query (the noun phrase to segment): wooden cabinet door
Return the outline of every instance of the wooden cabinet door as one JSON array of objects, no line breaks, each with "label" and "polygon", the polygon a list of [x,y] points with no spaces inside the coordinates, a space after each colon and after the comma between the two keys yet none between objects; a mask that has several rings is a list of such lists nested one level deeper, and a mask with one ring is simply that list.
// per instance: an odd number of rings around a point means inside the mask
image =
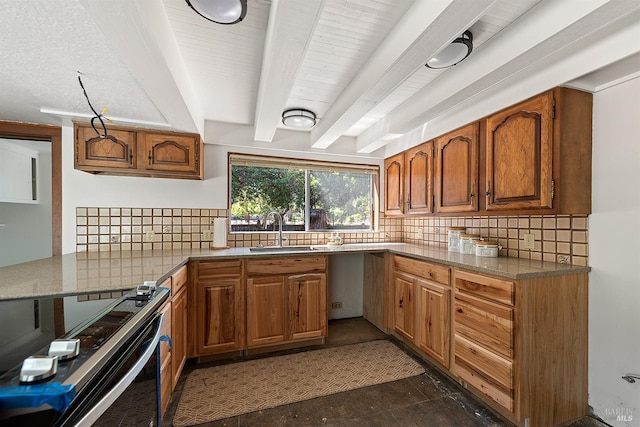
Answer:
[{"label": "wooden cabinet door", "polygon": [[197,286],[196,343],[196,350],[199,355],[203,355],[244,349],[244,298],[241,285],[241,279],[237,277],[222,277],[203,280],[198,280]]},{"label": "wooden cabinet door", "polygon": [[553,152],[553,93],[549,92],[491,116],[487,119],[486,134],[486,190],[487,210],[531,209],[552,208],[553,194],[554,190],[552,174]]},{"label": "wooden cabinet door", "polygon": [[247,343],[248,347],[264,345],[282,342],[287,339],[287,319],[286,296],[286,276],[267,276],[265,277],[248,277],[247,282]]},{"label": "wooden cabinet door", "polygon": [[303,339],[324,336],[327,334],[327,305],[326,274],[303,274],[301,275],[289,276],[287,280],[288,330],[289,339]]},{"label": "wooden cabinet door", "polygon": [[440,212],[459,212],[478,211],[477,195],[478,187],[478,124],[477,122],[435,139],[435,181],[436,185],[435,192],[436,202],[435,211]]},{"label": "wooden cabinet door", "polygon": [[444,287],[440,285],[423,280],[417,279],[416,284],[417,288],[416,307],[416,317],[418,323],[416,329],[415,343],[418,347],[440,363],[445,368],[449,368],[450,328],[450,289]]},{"label": "wooden cabinet door", "polygon": [[75,167],[82,170],[85,169],[92,171],[96,168],[100,169],[136,169],[137,165],[137,160],[136,151],[137,147],[136,132],[120,130],[108,130],[106,138],[100,138],[91,127],[75,124]]},{"label": "wooden cabinet door", "polygon": [[404,153],[400,153],[385,160],[385,216],[396,216],[404,214],[403,203],[404,168]]},{"label": "wooden cabinet door", "polygon": [[394,299],[395,305],[394,309],[395,329],[397,332],[413,342],[414,338],[415,319],[414,314],[414,278],[398,272],[396,272],[394,280]]},{"label": "wooden cabinet door", "polygon": [[172,367],[173,383],[172,388],[175,388],[183,368],[186,361],[187,343],[187,288],[183,287],[178,294],[174,296],[171,303],[172,311],[172,341],[173,345],[172,354]]},{"label": "wooden cabinet door", "polygon": [[433,141],[429,141],[407,151],[405,155],[405,172],[406,214],[424,214],[433,212],[433,184],[432,180],[433,174]]},{"label": "wooden cabinet door", "polygon": [[147,159],[146,169],[150,170],[170,172],[178,172],[200,174],[201,153],[200,152],[201,144],[198,136],[190,136],[163,134],[145,133],[145,144]]},{"label": "wooden cabinet door", "polygon": [[[172,360],[172,348],[169,341],[161,341],[159,345],[160,347],[160,373],[161,413],[164,414],[168,406],[173,389]],[[164,315],[163,322],[161,329],[161,336],[170,336],[173,342],[172,327],[173,320],[172,317],[172,302],[167,302],[160,312]]]}]

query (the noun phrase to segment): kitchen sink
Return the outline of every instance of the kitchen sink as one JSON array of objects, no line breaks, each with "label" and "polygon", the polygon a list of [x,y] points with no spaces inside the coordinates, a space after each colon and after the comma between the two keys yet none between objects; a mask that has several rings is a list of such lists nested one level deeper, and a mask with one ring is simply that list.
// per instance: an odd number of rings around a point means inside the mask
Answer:
[{"label": "kitchen sink", "polygon": [[313,251],[318,249],[316,247],[310,246],[266,246],[262,247],[251,247],[249,252],[300,252]]}]

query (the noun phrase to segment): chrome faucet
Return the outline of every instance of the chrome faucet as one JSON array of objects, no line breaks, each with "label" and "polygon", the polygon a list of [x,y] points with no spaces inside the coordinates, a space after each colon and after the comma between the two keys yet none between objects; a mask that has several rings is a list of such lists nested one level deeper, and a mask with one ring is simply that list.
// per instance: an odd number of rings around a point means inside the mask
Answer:
[{"label": "chrome faucet", "polygon": [[273,211],[268,213],[265,217],[265,223],[269,216],[273,214],[274,218],[278,220],[279,233],[278,238],[278,246],[281,247],[283,246],[283,239],[282,232],[283,222],[282,217],[280,213],[276,211]]}]

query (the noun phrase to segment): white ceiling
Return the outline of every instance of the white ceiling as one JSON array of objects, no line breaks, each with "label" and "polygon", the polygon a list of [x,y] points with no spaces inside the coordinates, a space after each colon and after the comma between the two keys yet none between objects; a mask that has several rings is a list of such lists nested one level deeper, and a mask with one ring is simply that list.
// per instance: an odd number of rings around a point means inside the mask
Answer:
[{"label": "white ceiling", "polygon": [[[184,0],[0,0],[0,120],[7,120],[68,125],[70,117],[40,112],[41,107],[86,114],[91,113],[76,78],[79,70],[91,101],[98,111],[108,107],[107,116],[167,124],[176,130],[201,132],[207,143],[381,158],[552,87],[566,85],[594,92],[640,74],[640,0],[249,0],[246,19],[237,25],[216,25],[193,13]],[[447,70],[431,70],[423,63],[467,29],[473,33],[474,51],[465,61]],[[310,132],[289,132],[279,121],[286,108],[307,108],[318,114],[318,125]]]}]

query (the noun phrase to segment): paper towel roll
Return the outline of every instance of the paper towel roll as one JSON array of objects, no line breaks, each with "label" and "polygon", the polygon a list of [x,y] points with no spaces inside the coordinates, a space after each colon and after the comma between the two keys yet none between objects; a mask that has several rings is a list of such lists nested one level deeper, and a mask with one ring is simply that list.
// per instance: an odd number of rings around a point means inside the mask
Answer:
[{"label": "paper towel roll", "polygon": [[220,218],[214,218],[213,223],[213,241],[211,245],[212,248],[227,248],[227,231],[228,233],[227,224],[227,218],[218,217]]}]

